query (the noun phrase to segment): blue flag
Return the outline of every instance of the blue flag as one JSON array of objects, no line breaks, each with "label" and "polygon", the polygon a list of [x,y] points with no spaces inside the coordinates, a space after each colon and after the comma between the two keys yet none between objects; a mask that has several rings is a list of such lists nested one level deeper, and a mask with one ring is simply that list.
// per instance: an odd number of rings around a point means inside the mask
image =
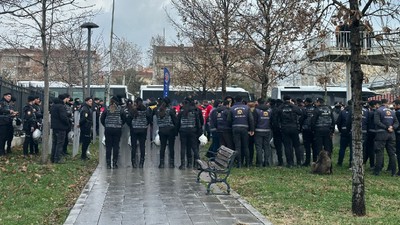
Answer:
[{"label": "blue flag", "polygon": [[166,67],[164,69],[164,84],[163,93],[163,97],[168,97],[169,92],[170,78],[170,73]]}]

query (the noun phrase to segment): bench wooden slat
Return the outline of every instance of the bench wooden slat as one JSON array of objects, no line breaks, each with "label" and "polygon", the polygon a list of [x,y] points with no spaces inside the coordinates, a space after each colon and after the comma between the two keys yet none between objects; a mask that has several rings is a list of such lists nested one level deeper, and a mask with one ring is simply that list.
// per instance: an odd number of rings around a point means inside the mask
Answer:
[{"label": "bench wooden slat", "polygon": [[[212,183],[223,182],[227,185],[227,190],[228,194],[230,191],[230,187],[227,181],[227,179],[230,173],[231,167],[232,169],[234,159],[236,155],[236,152],[224,146],[221,146],[217,151],[216,156],[208,161],[201,160],[197,160],[198,163],[200,167],[199,169],[200,171],[197,176],[197,180],[198,182],[200,178],[200,174],[203,172],[209,172],[211,180],[208,185],[207,191],[209,194],[210,190],[210,186]],[[217,174],[224,174],[225,176],[226,177],[220,178],[219,179]]]}]

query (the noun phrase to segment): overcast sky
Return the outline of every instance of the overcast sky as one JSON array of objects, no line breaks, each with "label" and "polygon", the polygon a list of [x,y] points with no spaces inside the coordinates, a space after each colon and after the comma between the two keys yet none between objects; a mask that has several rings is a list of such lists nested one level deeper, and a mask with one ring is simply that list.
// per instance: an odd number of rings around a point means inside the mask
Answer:
[{"label": "overcast sky", "polygon": [[[152,36],[163,35],[163,30],[165,29],[166,44],[172,44],[176,37],[176,33],[174,30],[167,17],[166,10],[171,13],[171,7],[170,0],[115,0],[114,32],[115,35],[120,38],[124,38],[140,47],[142,52],[146,52],[150,47],[149,44]],[[112,0],[93,0],[89,3],[96,2],[96,8],[101,10],[101,13],[93,19],[93,22],[99,25],[99,29],[93,30],[93,35],[95,36],[97,32],[102,34],[107,44],[109,43],[109,39],[111,27],[112,7]]]}]

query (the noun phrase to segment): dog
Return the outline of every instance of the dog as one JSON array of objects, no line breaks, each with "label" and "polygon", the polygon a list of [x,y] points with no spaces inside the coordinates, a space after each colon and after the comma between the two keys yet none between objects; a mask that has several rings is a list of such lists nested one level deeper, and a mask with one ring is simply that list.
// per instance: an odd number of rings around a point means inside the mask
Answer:
[{"label": "dog", "polygon": [[312,163],[311,168],[311,172],[317,174],[322,174],[320,175],[327,174],[331,174],[333,173],[332,166],[332,161],[329,152],[324,150],[321,150],[318,156],[317,161]]}]

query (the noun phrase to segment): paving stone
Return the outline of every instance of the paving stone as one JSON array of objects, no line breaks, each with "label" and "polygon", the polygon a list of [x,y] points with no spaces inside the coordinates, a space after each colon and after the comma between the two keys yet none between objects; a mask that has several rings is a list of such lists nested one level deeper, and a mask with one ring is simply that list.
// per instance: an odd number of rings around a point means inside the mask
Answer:
[{"label": "paving stone", "polygon": [[[159,147],[152,146],[147,142],[145,166],[141,169],[131,167],[129,160],[125,164],[121,163],[120,168],[110,170],[100,166],[96,169],[65,222],[65,225],[104,225],[111,225],[115,224],[122,225],[192,225],[212,225],[223,224],[232,225],[240,222],[253,225],[264,224],[271,224],[264,217],[260,221],[255,215],[260,214],[250,212],[248,208],[253,208],[244,205],[238,200],[241,196],[227,195],[207,195],[204,184],[196,182],[197,170],[188,169],[184,170],[166,168],[162,169],[157,168],[159,161]],[[175,162],[180,162],[179,155],[179,139],[176,139],[176,155]]]}]

